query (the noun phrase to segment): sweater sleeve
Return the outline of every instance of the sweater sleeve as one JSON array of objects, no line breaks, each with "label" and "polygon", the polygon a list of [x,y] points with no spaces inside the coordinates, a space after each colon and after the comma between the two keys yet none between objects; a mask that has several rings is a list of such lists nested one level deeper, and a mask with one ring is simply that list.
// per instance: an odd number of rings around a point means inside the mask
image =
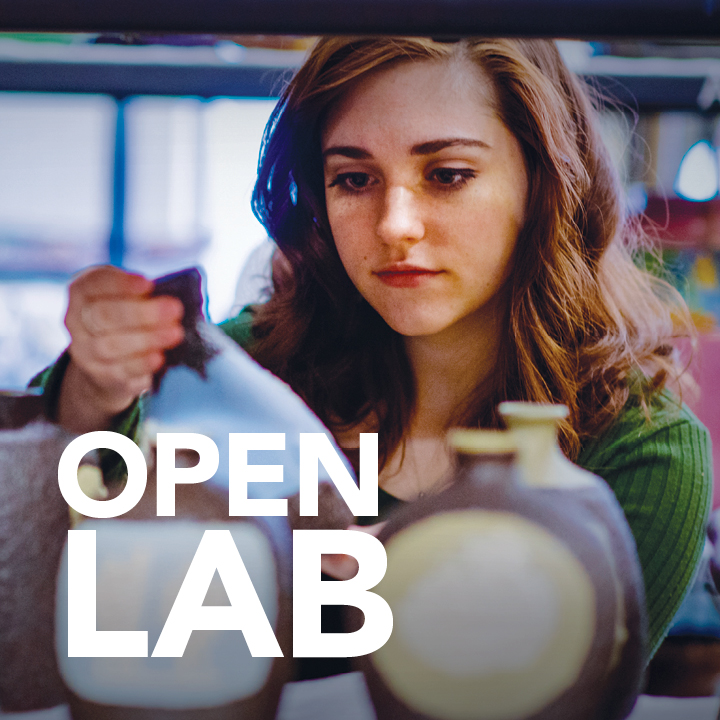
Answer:
[{"label": "sweater sleeve", "polygon": [[578,459],[578,464],[605,479],[614,492],[625,514],[635,539],[644,578],[649,626],[649,644],[650,658],[656,652],[693,580],[701,554],[710,507],[712,487],[710,440],[708,432],[691,411],[666,392],[656,397],[651,403],[649,419],[638,404],[631,404],[606,433],[584,447]]},{"label": "sweater sleeve", "polygon": [[246,350],[249,348],[253,341],[252,325],[255,313],[254,306],[250,305],[245,307],[238,315],[223,322],[218,325],[221,330],[241,347]]},{"label": "sweater sleeve", "polygon": [[[57,405],[59,398],[62,381],[70,359],[67,349],[56,361],[32,378],[29,383],[29,387],[42,387],[45,400],[45,406],[48,417],[55,422],[57,415]],[[135,440],[144,415],[144,402],[142,397],[133,403],[124,411],[114,418],[109,430],[125,435]],[[106,483],[112,484],[124,481],[127,473],[125,464],[121,457],[112,451],[99,449],[100,463]]]}]

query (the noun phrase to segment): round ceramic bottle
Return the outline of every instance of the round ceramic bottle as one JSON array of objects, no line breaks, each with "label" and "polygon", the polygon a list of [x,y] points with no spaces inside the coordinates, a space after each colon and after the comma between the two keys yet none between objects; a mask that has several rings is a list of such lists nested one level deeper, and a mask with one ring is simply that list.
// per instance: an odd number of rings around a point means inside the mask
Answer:
[{"label": "round ceramic bottle", "polygon": [[[140,630],[148,632],[148,657],[70,657],[68,650],[68,550],[63,554],[58,581],[57,647],[60,672],[65,683],[72,720],[274,720],[282,687],[292,676],[291,617],[291,534],[286,518],[228,518],[227,493],[207,483],[181,484],[175,487],[175,515],[157,518],[156,448],[148,447],[148,482],[142,500],[119,519],[83,520],[76,529],[95,532],[96,576],[97,597],[95,625],[102,630]],[[221,612],[230,613],[229,604],[239,608],[235,623],[247,612],[246,597],[253,594],[261,606],[252,608],[261,622],[264,637],[273,636],[283,656],[262,658],[236,631],[192,632],[179,658],[168,654],[168,642],[181,631],[170,622],[182,595],[184,606],[193,608],[191,616],[201,630],[213,605]],[[227,553],[229,542],[238,552],[244,568],[221,561],[214,571],[211,564]],[[175,459],[176,467],[191,467],[198,462],[191,452],[177,451]],[[205,570],[199,569],[191,576],[191,567],[205,545]],[[234,620],[225,614],[224,627]]]},{"label": "round ceramic bottle", "polygon": [[[596,719],[622,716],[606,714],[606,680],[613,661],[618,610],[613,562],[594,530],[587,528],[594,518],[571,493],[558,497],[540,493],[526,483],[518,465],[516,439],[511,433],[469,430],[452,432],[451,439],[459,460],[453,484],[439,495],[423,498],[395,513],[379,536],[387,551],[389,569],[375,591],[389,603],[395,620],[391,639],[372,655],[357,659],[357,667],[363,670],[379,720],[521,720]],[[360,624],[357,614],[351,612],[351,629]]]}]

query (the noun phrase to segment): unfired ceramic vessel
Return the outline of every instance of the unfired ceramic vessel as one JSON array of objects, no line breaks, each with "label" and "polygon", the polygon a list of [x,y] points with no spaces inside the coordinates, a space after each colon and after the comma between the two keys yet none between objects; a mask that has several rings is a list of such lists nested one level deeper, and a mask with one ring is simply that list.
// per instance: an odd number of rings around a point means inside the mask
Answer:
[{"label": "unfired ceramic vessel", "polygon": [[[622,666],[629,675],[620,683],[615,673],[629,637],[642,649],[642,622],[628,629],[629,604],[618,599],[625,586],[619,579],[626,559],[617,557],[616,544],[608,538],[608,521],[614,527],[622,518],[594,506],[606,499],[586,496],[593,483],[528,482],[517,461],[517,436],[505,432],[461,431],[452,435],[459,462],[453,485],[440,494],[421,499],[395,513],[380,535],[388,554],[388,573],[374,591],[383,596],[393,609],[394,627],[391,639],[373,655],[357,659],[356,666],[364,671],[379,720],[572,720],[625,718],[638,692],[642,661]],[[537,457],[545,457],[547,467],[567,466],[537,440]],[[358,627],[360,618],[350,611],[350,628]],[[632,577],[638,579],[640,570],[634,565]]]},{"label": "unfired ceramic vessel", "polygon": [[7,712],[21,712],[49,708],[62,703],[65,697],[56,662],[54,643],[55,590],[58,564],[69,526],[68,508],[59,491],[57,479],[57,467],[61,454],[73,436],[46,422],[38,421],[12,430],[0,430],[0,708]]}]

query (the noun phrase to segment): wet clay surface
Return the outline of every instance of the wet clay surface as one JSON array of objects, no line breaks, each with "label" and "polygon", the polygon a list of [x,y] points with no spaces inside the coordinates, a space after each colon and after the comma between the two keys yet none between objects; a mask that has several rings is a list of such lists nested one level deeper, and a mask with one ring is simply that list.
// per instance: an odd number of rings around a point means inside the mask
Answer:
[{"label": "wet clay surface", "polygon": [[[596,604],[595,630],[590,649],[574,683],[546,706],[517,720],[608,720],[625,717],[640,690],[643,638],[637,592],[629,599],[631,624],[628,661],[623,666],[631,680],[622,682],[612,671],[617,607],[613,573],[625,571],[624,561],[616,565],[586,526],[607,511],[595,511],[591,513],[581,497],[574,493],[536,492],[521,485],[510,455],[486,456],[481,462],[466,458],[460,462],[454,484],[438,495],[421,499],[398,510],[388,521],[378,537],[385,544],[395,535],[421,519],[445,512],[463,511],[471,508],[514,513],[550,530],[576,557],[586,569],[594,587]],[[407,706],[390,689],[369,656],[353,660],[354,669],[363,670],[376,710],[378,720],[432,720],[429,716]],[[351,608],[347,614],[346,630],[353,631],[363,625],[362,613]],[[611,524],[616,518],[605,516]]]},{"label": "wet clay surface", "polygon": [[69,526],[68,507],[58,489],[57,469],[60,456],[72,437],[56,426],[44,423],[28,425],[21,430],[0,432],[0,706],[5,711],[19,712],[51,707],[64,702],[64,692],[55,657],[54,640],[55,590],[59,562]]},{"label": "wet clay surface", "polygon": [[[156,476],[154,467],[150,467],[146,491],[138,505],[124,515],[122,519],[160,522],[191,521],[204,522],[250,522],[259,525],[271,542],[278,570],[278,616],[275,634],[285,657],[274,659],[269,677],[261,690],[248,698],[216,707],[164,710],[155,708],[123,707],[104,705],[89,701],[71,692],[69,702],[73,720],[272,720],[275,716],[282,686],[292,678],[292,649],[291,634],[292,622],[290,548],[285,542],[285,534],[260,520],[229,518],[227,493],[206,483],[181,485],[176,486],[175,517],[156,517]],[[177,451],[175,465],[189,467],[197,463],[197,454],[193,451]]]}]

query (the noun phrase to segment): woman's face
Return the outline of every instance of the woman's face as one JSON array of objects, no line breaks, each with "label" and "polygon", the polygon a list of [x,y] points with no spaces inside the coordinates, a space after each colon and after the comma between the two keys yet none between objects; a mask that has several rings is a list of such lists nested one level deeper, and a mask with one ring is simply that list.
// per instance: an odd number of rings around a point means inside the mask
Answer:
[{"label": "woman's face", "polygon": [[509,264],[524,217],[528,181],[520,144],[495,114],[493,89],[479,68],[463,62],[425,60],[404,62],[368,75],[350,90],[330,112],[322,136],[327,211],[335,243],[344,267],[358,290],[394,330],[406,336],[432,336],[460,323],[476,320],[496,314],[501,289],[510,272]]}]

